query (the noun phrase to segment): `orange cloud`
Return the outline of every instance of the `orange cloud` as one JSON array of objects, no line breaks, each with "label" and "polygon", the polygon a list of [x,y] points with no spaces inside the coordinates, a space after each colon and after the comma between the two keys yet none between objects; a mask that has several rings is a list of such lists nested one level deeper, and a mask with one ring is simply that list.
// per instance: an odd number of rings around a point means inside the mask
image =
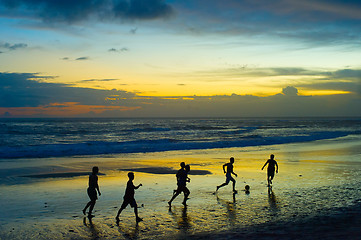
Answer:
[{"label": "orange cloud", "polygon": [[60,116],[72,116],[89,113],[91,112],[97,114],[102,113],[105,111],[111,111],[115,110],[122,111],[130,111],[141,108],[139,107],[112,106],[92,105],[82,105],[76,102],[68,102],[64,103],[50,103],[49,105],[45,105],[36,107],[20,107],[0,108],[0,115],[3,115],[7,113],[13,116],[28,116],[37,115]]}]

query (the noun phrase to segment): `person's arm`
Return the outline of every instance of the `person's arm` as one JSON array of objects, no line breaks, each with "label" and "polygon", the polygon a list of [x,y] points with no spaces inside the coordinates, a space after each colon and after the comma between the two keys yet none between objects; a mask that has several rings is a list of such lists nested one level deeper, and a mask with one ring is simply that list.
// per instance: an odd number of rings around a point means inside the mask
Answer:
[{"label": "person's arm", "polygon": [[142,187],[142,184],[137,185],[139,186],[134,186],[134,189],[138,189],[141,185]]},{"label": "person's arm", "polygon": [[268,159],[265,164],[263,166],[261,170],[263,170],[266,165],[267,165],[268,161]]},{"label": "person's arm", "polygon": [[176,176],[177,182],[179,180],[182,174],[182,170],[178,170],[176,174]]},{"label": "person's arm", "polygon": [[96,176],[96,188],[98,192],[99,197],[101,194],[98,183],[98,179]]},{"label": "person's arm", "polygon": [[236,176],[237,177],[239,176],[235,173],[234,172],[232,169],[232,174]]},{"label": "person's arm", "polygon": [[276,168],[276,173],[278,173],[278,166],[277,162],[275,162]]},{"label": "person's arm", "polygon": [[225,164],[224,163],[223,168],[224,173],[226,173],[225,168],[227,164]]}]

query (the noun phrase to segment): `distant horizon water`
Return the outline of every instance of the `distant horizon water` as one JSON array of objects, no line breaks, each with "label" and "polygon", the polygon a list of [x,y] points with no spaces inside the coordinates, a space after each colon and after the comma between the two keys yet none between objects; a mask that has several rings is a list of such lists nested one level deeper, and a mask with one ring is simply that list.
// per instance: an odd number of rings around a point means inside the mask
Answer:
[{"label": "distant horizon water", "polygon": [[0,159],[23,158],[38,158],[125,153],[158,152],[177,150],[208,149],[236,147],[258,146],[303,142],[344,137],[351,135],[361,135],[361,118],[345,117],[326,117],[276,118],[270,118],[16,118],[0,119]]}]

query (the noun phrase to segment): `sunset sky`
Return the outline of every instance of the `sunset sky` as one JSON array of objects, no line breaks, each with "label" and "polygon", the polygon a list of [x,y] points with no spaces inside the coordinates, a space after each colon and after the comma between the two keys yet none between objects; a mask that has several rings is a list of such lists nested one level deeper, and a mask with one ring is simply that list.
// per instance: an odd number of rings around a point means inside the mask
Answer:
[{"label": "sunset sky", "polygon": [[318,116],[361,116],[361,1],[323,0],[168,0],[0,0],[0,116],[5,117],[207,117]]}]

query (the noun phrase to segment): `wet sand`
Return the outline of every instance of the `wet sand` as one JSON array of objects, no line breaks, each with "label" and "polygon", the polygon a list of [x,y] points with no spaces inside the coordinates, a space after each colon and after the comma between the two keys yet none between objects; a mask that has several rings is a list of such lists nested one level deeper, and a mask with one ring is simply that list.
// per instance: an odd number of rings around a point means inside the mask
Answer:
[{"label": "wet sand", "polygon": [[[2,163],[1,205],[0,228],[0,239],[175,239],[299,239],[360,239],[361,207],[361,142],[357,139],[348,138],[341,140],[326,140],[309,143],[304,143],[258,147],[137,154],[99,156],[90,158],[80,157],[69,159],[47,159],[47,165],[36,159],[21,166],[22,160],[13,160],[19,163]],[[135,171],[135,184],[144,184],[136,192],[135,197],[140,207],[139,215],[145,220],[136,225],[133,210],[129,207],[123,211],[119,225],[117,226],[114,218],[122,200],[127,179],[126,175],[129,170]],[[191,181],[188,186],[191,192],[187,208],[182,205],[182,195],[177,198],[169,210],[167,203],[177,185],[173,175],[182,160],[191,165],[191,171],[196,174],[190,175]],[[98,165],[102,174],[98,177],[102,195],[96,203],[94,217],[91,222],[80,212],[89,199],[86,194],[87,182],[87,174],[93,165]],[[238,194],[232,194],[230,185],[222,188],[215,195],[215,187],[225,181],[221,165],[228,162],[230,156],[235,157],[235,166]],[[270,192],[266,185],[266,171],[259,170],[272,152],[275,156],[280,168]],[[249,195],[243,189],[247,183],[251,187]]]}]

